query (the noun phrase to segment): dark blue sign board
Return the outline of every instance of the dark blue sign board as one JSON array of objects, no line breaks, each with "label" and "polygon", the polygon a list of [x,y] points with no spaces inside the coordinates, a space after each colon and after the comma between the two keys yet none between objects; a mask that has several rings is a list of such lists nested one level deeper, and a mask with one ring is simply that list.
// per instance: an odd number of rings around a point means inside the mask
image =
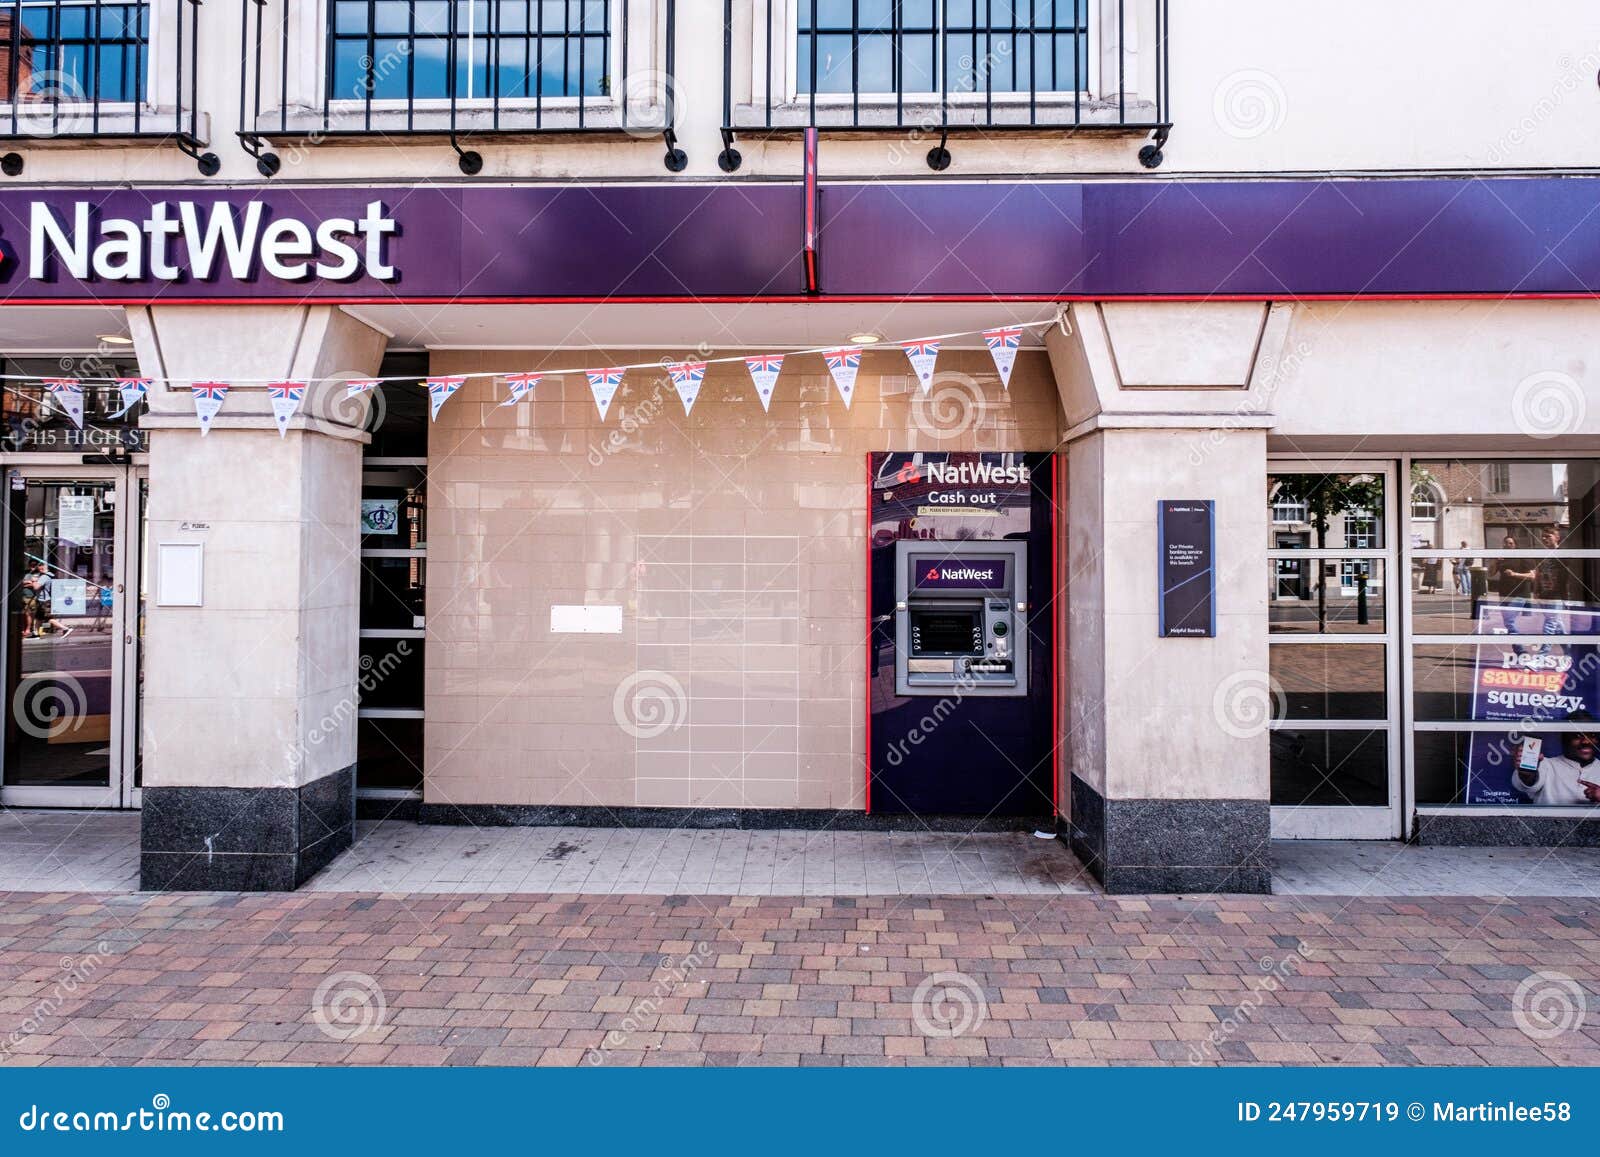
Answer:
[{"label": "dark blue sign board", "polygon": [[1216,637],[1214,543],[1214,503],[1210,500],[1160,500],[1158,514],[1160,599],[1159,604],[1159,637]]}]

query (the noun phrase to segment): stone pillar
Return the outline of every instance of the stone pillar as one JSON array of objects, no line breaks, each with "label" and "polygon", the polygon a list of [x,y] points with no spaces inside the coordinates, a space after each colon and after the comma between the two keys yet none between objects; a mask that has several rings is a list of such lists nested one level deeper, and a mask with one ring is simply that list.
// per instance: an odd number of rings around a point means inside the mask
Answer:
[{"label": "stone pillar", "polygon": [[[1207,306],[1095,305],[1072,306],[1047,340],[1068,425],[1067,688],[1064,743],[1070,845],[1109,892],[1270,891],[1269,702],[1267,628],[1268,530],[1266,441],[1273,380],[1288,317],[1262,303]],[[1166,499],[1208,499],[1215,503],[1216,637],[1159,638],[1158,503]]]},{"label": "stone pillar", "polygon": [[[1133,429],[1099,429],[1074,440],[1069,449],[1068,559],[1069,583],[1067,758],[1072,848],[1111,892],[1269,891],[1268,739],[1264,727],[1268,694],[1266,598],[1265,432],[1258,430]],[[1209,499],[1215,502],[1217,628],[1215,638],[1158,638],[1158,502],[1164,499]],[[1209,452],[1198,462],[1192,450],[1202,439]]]},{"label": "stone pillar", "polygon": [[[329,306],[155,307],[128,310],[142,371],[154,378],[143,426],[150,430],[146,617],[142,711],[143,777],[141,884],[145,890],[292,890],[350,845],[353,836],[358,636],[360,471],[366,401],[347,401],[341,378],[376,373],[385,336]],[[203,555],[203,606],[162,605],[161,544],[198,543]],[[304,405],[283,437],[275,426],[263,379],[311,380]],[[233,384],[221,411],[204,437],[198,427],[188,383],[209,379]]]}]

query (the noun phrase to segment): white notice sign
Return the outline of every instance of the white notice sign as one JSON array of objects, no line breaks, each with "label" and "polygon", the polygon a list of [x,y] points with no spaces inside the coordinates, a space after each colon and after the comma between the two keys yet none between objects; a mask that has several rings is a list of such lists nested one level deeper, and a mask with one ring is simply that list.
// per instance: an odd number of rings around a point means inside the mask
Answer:
[{"label": "white notice sign", "polygon": [[60,495],[58,510],[58,537],[60,541],[76,545],[92,545],[94,537],[95,498],[91,495]]}]

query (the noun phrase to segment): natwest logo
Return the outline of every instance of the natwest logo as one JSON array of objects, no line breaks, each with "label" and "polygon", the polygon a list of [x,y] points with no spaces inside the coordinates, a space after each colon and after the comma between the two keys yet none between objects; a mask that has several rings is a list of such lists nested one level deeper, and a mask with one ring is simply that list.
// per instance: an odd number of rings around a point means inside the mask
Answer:
[{"label": "natwest logo", "polygon": [[966,559],[948,559],[941,562],[925,562],[918,559],[915,572],[918,589],[935,588],[970,588],[1003,589],[1006,582],[1006,563],[1002,560],[964,558]]},{"label": "natwest logo", "polygon": [[57,265],[77,280],[206,280],[225,274],[241,282],[254,276],[258,268],[273,278],[296,282],[312,276],[339,281],[365,274],[377,280],[392,281],[398,273],[385,259],[385,239],[398,231],[380,201],[371,201],[360,218],[332,217],[311,223],[288,217],[267,221],[264,203],[252,200],[241,208],[223,201],[207,204],[185,201],[153,203],[143,220],[114,217],[95,218],[90,201],[75,202],[70,220],[62,220],[47,203],[32,204],[29,232],[29,277],[51,279]]},{"label": "natwest logo", "polygon": [[1030,481],[1031,472],[1025,465],[1001,465],[980,461],[964,461],[959,463],[948,463],[930,462],[923,465],[930,483],[949,485],[977,485],[1022,484]]}]

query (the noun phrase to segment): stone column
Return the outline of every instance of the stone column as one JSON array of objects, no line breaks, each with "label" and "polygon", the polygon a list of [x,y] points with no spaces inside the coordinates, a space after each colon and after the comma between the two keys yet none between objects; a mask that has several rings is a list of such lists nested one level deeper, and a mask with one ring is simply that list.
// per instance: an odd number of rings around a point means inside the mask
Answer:
[{"label": "stone column", "polygon": [[[1064,795],[1073,850],[1112,893],[1270,890],[1269,703],[1267,628],[1268,532],[1266,440],[1272,388],[1287,315],[1260,303],[1216,306],[1084,305],[1071,307],[1047,339],[1068,425],[1068,604]],[[1211,500],[1215,505],[1216,637],[1159,638],[1158,503],[1165,499]]]},{"label": "stone column", "polygon": [[[1067,755],[1071,844],[1110,892],[1269,891],[1266,595],[1265,434],[1261,430],[1227,431],[1168,427],[1096,430],[1074,440],[1069,449],[1069,582]],[[1164,499],[1209,499],[1215,502],[1216,637],[1158,638],[1158,503]],[[1200,462],[1191,451],[1203,440],[1210,450]]]},{"label": "stone column", "polygon": [[[341,378],[376,373],[386,337],[329,306],[155,307],[128,310],[142,371],[154,378],[143,426],[150,431],[142,730],[143,786],[141,881],[144,890],[291,890],[305,881],[353,841],[357,706],[360,476],[366,400],[347,401]],[[203,557],[202,606],[162,605],[161,545],[198,543]],[[311,380],[305,403],[283,437],[275,426],[263,379]],[[207,436],[200,433],[188,383],[212,380],[233,385]]]}]

